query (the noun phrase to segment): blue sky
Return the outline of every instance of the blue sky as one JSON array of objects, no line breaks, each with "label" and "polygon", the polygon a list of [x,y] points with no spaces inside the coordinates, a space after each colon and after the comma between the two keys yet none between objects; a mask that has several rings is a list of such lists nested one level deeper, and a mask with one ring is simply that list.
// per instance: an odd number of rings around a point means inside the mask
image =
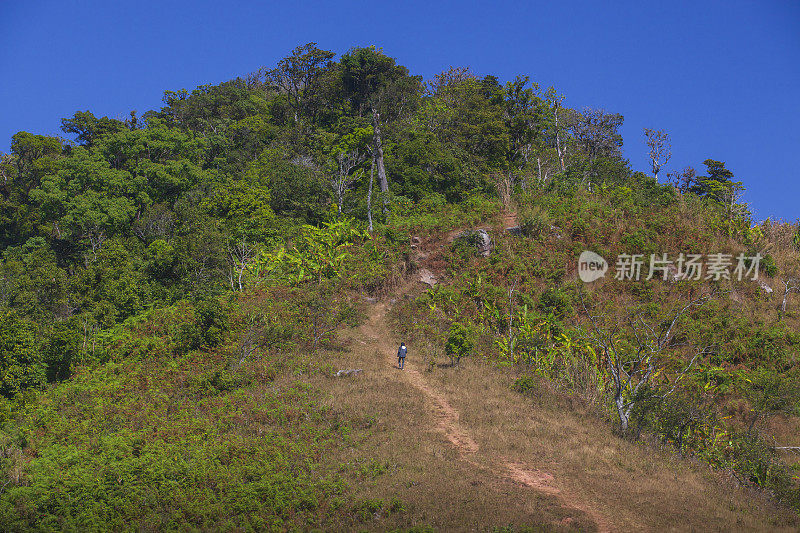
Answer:
[{"label": "blue sky", "polygon": [[375,44],[426,79],[451,65],[469,66],[478,74],[493,74],[505,80],[524,73],[544,87],[554,85],[567,96],[567,105],[600,107],[625,115],[625,153],[636,170],[648,170],[642,131],[643,127],[662,128],[672,134],[673,156],[667,168],[693,166],[701,171],[704,158],[722,159],[747,188],[745,198],[758,218],[800,218],[800,176],[796,167],[800,141],[800,2],[791,1],[553,2],[355,2],[137,1],[0,1],[0,150],[7,151],[12,133],[20,130],[59,135],[59,119],[87,109],[98,115],[125,117],[132,108],[140,112],[159,107],[162,91],[220,82],[275,63],[295,46],[311,41],[340,53],[353,46]]}]

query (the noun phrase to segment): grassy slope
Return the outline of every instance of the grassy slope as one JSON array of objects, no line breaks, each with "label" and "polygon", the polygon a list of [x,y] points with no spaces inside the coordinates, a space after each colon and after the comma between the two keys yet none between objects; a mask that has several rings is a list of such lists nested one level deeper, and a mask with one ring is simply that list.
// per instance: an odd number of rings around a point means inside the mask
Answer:
[{"label": "grassy slope", "polygon": [[[661,530],[666,527],[681,530],[792,530],[800,524],[788,511],[778,509],[757,494],[730,484],[701,465],[682,460],[668,450],[658,450],[611,436],[608,425],[594,411],[543,387],[532,399],[509,390],[516,373],[511,370],[501,372],[477,360],[467,360],[460,369],[442,368],[426,373],[420,360],[410,357],[405,371],[398,370],[391,350],[398,340],[382,317],[386,302],[377,305],[372,324],[352,336],[351,349],[332,358],[335,366],[364,368],[363,375],[330,382],[332,404],[352,417],[370,420],[371,431],[345,452],[345,460],[389,465],[391,473],[365,480],[356,490],[360,498],[399,498],[409,512],[382,516],[370,525],[377,530],[411,526],[421,519],[442,530],[484,529],[511,524],[560,529]],[[442,406],[403,373],[414,372],[458,413],[456,438],[442,426]],[[514,475],[514,466],[538,475],[543,483],[525,483]],[[478,446],[473,452],[463,436]]]},{"label": "grassy slope", "polygon": [[[0,500],[0,524],[4,530],[249,530],[321,527],[327,530],[434,528],[444,530],[483,530],[510,525],[550,530],[691,530],[792,530],[800,527],[797,517],[703,466],[677,457],[672,451],[618,439],[592,407],[541,386],[531,398],[509,390],[516,370],[500,370],[476,358],[466,360],[460,369],[440,368],[426,373],[412,344],[408,370],[400,373],[393,358],[405,307],[391,302],[420,292],[413,279],[364,308],[369,318],[361,328],[340,330],[338,341],[313,358],[292,351],[251,361],[232,371],[228,346],[176,355],[173,328],[183,320],[181,308],[156,313],[127,328],[115,347],[116,359],[96,369],[86,369],[42,395],[38,405],[2,443],[10,480]],[[447,226],[431,232],[425,242],[437,248],[445,243],[444,232],[465,220],[456,218]],[[363,368],[361,375],[333,379],[333,369]],[[428,268],[443,270],[446,262],[429,249]],[[569,256],[571,243],[552,244],[555,258]],[[787,419],[777,430],[790,434],[795,420]],[[752,299],[762,313],[771,305]]]}]

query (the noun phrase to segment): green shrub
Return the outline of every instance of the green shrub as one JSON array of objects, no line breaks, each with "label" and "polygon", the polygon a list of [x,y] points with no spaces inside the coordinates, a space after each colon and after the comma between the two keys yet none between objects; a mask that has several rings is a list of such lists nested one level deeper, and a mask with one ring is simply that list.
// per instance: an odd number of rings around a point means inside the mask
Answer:
[{"label": "green shrub", "polygon": [[537,308],[544,313],[551,313],[557,318],[562,319],[571,313],[573,308],[572,303],[572,299],[568,293],[562,289],[552,287],[545,290],[540,296]]},{"label": "green shrub", "polygon": [[773,277],[777,274],[779,270],[777,265],[772,255],[767,253],[761,260],[759,267],[761,271],[769,277]]},{"label": "green shrub", "polygon": [[37,328],[33,323],[20,317],[14,311],[0,312],[0,395],[10,399],[32,387],[41,387],[46,382],[46,368],[39,349],[37,338]]},{"label": "green shrub", "polygon": [[373,518],[373,516],[382,511],[385,506],[384,500],[377,498],[373,499],[366,499],[359,502],[352,508],[353,512],[360,521],[365,522]]},{"label": "green shrub", "polygon": [[536,380],[533,376],[526,375],[518,378],[515,380],[511,387],[513,390],[522,394],[531,394],[538,388],[538,384]]},{"label": "green shrub", "polygon": [[452,366],[457,366],[462,358],[469,355],[472,351],[474,346],[473,332],[471,328],[460,323],[456,323],[451,326],[445,346],[445,352],[450,357]]},{"label": "green shrub", "polygon": [[179,334],[178,345],[185,351],[196,349],[203,347],[212,348],[220,344],[227,328],[227,315],[220,303],[216,298],[200,301],[195,308],[195,318],[193,322],[181,325]]}]

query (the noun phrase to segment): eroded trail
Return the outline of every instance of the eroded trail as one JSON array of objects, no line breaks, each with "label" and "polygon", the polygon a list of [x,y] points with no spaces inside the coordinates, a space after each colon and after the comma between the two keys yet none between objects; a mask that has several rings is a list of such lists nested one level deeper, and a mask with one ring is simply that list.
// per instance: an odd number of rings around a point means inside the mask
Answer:
[{"label": "eroded trail", "polygon": [[[554,475],[542,469],[517,461],[509,461],[501,457],[493,457],[489,454],[480,454],[480,445],[468,427],[462,422],[459,411],[449,402],[447,396],[428,381],[416,367],[415,363],[406,363],[404,370],[400,373],[394,365],[393,356],[397,351],[389,335],[390,330],[385,316],[389,308],[387,302],[380,302],[371,306],[368,322],[362,326],[362,334],[383,353],[387,354],[386,371],[394,371],[410,385],[423,394],[426,399],[435,422],[435,427],[458,452],[461,459],[473,467],[488,472],[497,480],[516,483],[548,495],[557,497],[565,507],[577,510],[589,516],[595,523],[599,531],[607,532],[612,530],[605,518],[600,513],[560,486]],[[406,285],[400,292],[405,293],[410,287]],[[566,524],[572,520],[567,517]]]}]

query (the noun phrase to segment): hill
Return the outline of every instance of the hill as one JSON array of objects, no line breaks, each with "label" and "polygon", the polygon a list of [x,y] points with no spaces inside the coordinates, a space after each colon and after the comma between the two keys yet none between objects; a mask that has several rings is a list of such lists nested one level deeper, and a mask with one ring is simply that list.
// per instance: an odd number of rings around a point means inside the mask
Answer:
[{"label": "hill", "polygon": [[[621,156],[620,114],[564,108],[562,96],[521,76],[508,83],[453,67],[426,83],[376,48],[356,48],[339,57],[308,43],[272,68],[221,84],[165,93],[163,109],[119,120],[81,112],[61,121],[70,140],[19,132],[1,161],[2,295],[0,314],[1,523],[6,530],[499,530],[796,530],[800,503],[797,456],[800,398],[798,382],[800,233],[797,223],[754,222],[739,198],[743,187],[723,162],[707,159],[703,177],[689,167],[659,182],[669,148],[667,134],[649,129],[653,176],[633,171]],[[584,251],[606,266],[606,276],[585,283]],[[410,345],[407,369],[392,366],[399,341]]]}]

